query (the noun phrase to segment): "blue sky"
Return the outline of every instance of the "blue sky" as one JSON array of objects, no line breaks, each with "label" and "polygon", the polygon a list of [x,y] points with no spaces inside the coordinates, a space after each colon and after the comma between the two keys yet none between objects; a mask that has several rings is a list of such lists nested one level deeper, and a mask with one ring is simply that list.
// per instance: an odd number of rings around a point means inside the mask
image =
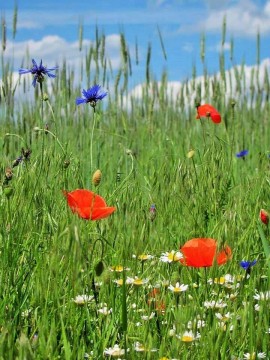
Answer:
[{"label": "blue sky", "polygon": [[[169,81],[183,81],[191,77],[193,64],[197,65],[197,76],[202,74],[203,69],[200,59],[200,39],[204,32],[206,39],[206,56],[205,63],[210,74],[216,73],[219,68],[219,55],[221,47],[221,38],[222,20],[226,15],[227,27],[227,33],[224,48],[227,69],[242,62],[251,66],[256,63],[256,36],[259,29],[261,37],[261,60],[265,59],[270,57],[270,0],[113,0],[94,1],[90,0],[53,0],[40,1],[32,0],[17,0],[18,12],[18,20],[16,37],[12,40],[12,25],[15,0],[0,0],[0,6],[1,14],[5,16],[7,24],[7,36],[8,40],[5,58],[13,61],[15,72],[25,60],[27,48],[30,58],[41,59],[49,67],[61,62],[64,57],[71,66],[78,67],[84,54],[78,50],[78,26],[80,22],[84,25],[85,48],[94,41],[96,24],[106,37],[107,49],[107,55],[111,58],[113,67],[117,69],[120,65],[119,42],[119,33],[123,30],[133,59],[135,52],[135,45],[137,40],[139,49],[139,65],[133,65],[133,72],[132,82],[134,86],[145,79],[145,64],[148,42],[152,44],[151,70],[156,79],[160,79],[162,71],[167,70]],[[163,56],[158,34],[157,25],[161,31],[167,55],[167,61]],[[233,36],[234,42],[234,59],[230,61],[230,41]]]}]

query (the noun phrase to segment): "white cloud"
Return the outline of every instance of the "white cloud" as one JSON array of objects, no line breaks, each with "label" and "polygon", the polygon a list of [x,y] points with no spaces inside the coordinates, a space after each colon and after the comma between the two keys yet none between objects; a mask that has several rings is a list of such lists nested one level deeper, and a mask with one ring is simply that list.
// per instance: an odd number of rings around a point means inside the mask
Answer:
[{"label": "white cloud", "polygon": [[[79,67],[84,60],[86,53],[91,45],[95,45],[90,40],[84,39],[82,45],[82,52],[79,51],[79,41],[70,42],[59,36],[55,35],[48,35],[39,40],[30,40],[18,42],[7,41],[5,56],[6,60],[11,61],[14,65],[14,69],[19,68],[23,62],[23,67],[31,66],[31,59],[34,58],[38,63],[41,58],[45,66],[50,67],[54,66],[56,64],[61,64],[65,60],[70,67],[73,68]],[[105,50],[106,57],[110,58],[113,69],[119,68],[121,59],[120,54],[120,36],[117,34],[111,34],[106,37],[105,42],[106,45]],[[29,61],[26,63],[27,56]]]},{"label": "white cloud", "polygon": [[226,51],[230,51],[231,47],[231,44],[229,42],[225,42],[223,45],[223,47],[221,43],[220,43],[210,46],[207,47],[207,50],[210,51],[219,52]]},{"label": "white cloud", "polygon": [[[183,83],[184,82],[169,81],[165,91],[168,101],[176,104],[179,100],[182,92],[185,96],[185,107],[188,108],[194,104],[195,108],[195,100],[197,95],[196,89],[201,88],[201,103],[211,102],[213,95],[213,84],[218,82],[219,86],[223,88],[226,100],[233,98],[238,102],[249,100],[249,106],[252,106],[250,94],[250,88],[253,84],[255,91],[263,88],[265,73],[266,68],[270,74],[270,58],[266,58],[261,62],[259,66],[255,65],[251,66],[244,65],[243,67],[238,65],[225,72],[225,77],[226,81],[224,82],[220,73],[208,77],[206,82],[204,76],[199,76],[194,79],[196,80],[191,79]],[[124,104],[129,110],[131,102],[141,101],[146,93],[153,94],[161,91],[162,85],[159,81],[154,87],[152,83],[147,89],[146,84],[140,84],[131,90],[128,96],[124,100]],[[205,85],[207,83],[210,88],[208,95],[207,94]],[[258,73],[258,84],[256,81],[256,77],[253,76]],[[158,99],[156,102],[156,106],[158,106]]]},{"label": "white cloud", "polygon": [[[32,82],[33,78],[30,73],[19,77],[18,70],[22,67],[28,69],[32,67],[32,59],[35,59],[38,64],[42,58],[43,65],[49,68],[58,65],[60,71],[64,60],[67,64],[68,72],[74,69],[74,84],[84,86],[84,84],[81,84],[80,75],[81,67],[85,68],[85,61],[86,55],[92,45],[95,47],[94,43],[87,39],[83,40],[82,51],[79,51],[79,41],[69,42],[63,38],[56,35],[45,36],[41,39],[36,41],[32,40],[18,42],[8,41],[4,55],[5,61],[12,65],[14,70],[10,78],[10,86],[12,90],[16,87],[15,99],[33,99]],[[117,70],[121,64],[120,41],[120,35],[116,34],[112,34],[105,37],[105,57],[110,59],[110,63],[113,70]],[[46,83],[48,92],[50,91],[53,79],[47,79]],[[26,82],[27,90],[27,94],[24,93],[23,84],[23,78]],[[1,77],[0,79],[0,88],[1,86]],[[92,60],[93,67],[95,66]]]},{"label": "white cloud", "polygon": [[229,6],[209,8],[208,15],[195,24],[180,27],[179,32],[186,32],[188,31],[199,32],[203,31],[208,32],[214,32],[218,31],[221,32],[222,25],[224,17],[226,16],[226,26],[228,34],[235,36],[243,36],[243,37],[256,35],[258,31],[262,34],[270,34],[270,1],[268,0],[264,7],[260,7],[255,1],[247,0],[241,0]]}]

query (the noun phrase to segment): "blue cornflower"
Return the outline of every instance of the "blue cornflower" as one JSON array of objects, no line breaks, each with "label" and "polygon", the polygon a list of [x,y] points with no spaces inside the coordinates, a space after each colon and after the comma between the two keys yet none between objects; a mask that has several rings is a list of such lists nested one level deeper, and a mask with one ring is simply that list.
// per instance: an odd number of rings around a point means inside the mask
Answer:
[{"label": "blue cornflower", "polygon": [[36,82],[42,83],[44,79],[44,75],[48,75],[48,77],[53,78],[57,77],[56,76],[56,75],[51,73],[51,71],[53,71],[57,69],[59,67],[55,67],[48,69],[42,65],[42,61],[41,59],[39,66],[33,58],[32,60],[33,66],[31,69],[25,69],[21,68],[19,69],[19,73],[20,75],[30,73],[34,75],[34,78],[32,84],[35,88],[36,84]]},{"label": "blue cornflower", "polygon": [[242,261],[241,260],[240,265],[244,270],[248,270],[257,263],[257,260],[253,260],[255,261]]},{"label": "blue cornflower", "polygon": [[95,85],[93,86],[87,90],[82,90],[82,93],[84,97],[76,99],[76,104],[79,105],[83,103],[88,103],[93,107],[95,108],[97,100],[101,100],[107,95],[107,91],[103,90],[100,85]]},{"label": "blue cornflower", "polygon": [[236,157],[241,158],[242,157],[246,157],[244,156],[248,155],[249,151],[247,150],[243,150],[236,154]]}]

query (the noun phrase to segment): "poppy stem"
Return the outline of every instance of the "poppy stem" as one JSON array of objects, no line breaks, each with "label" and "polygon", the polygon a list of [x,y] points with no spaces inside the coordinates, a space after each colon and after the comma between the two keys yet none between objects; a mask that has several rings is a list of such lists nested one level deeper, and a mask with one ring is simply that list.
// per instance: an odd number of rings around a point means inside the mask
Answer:
[{"label": "poppy stem", "polygon": [[208,268],[204,267],[204,278],[206,290],[207,296],[209,295],[208,287],[207,276],[207,269]]}]

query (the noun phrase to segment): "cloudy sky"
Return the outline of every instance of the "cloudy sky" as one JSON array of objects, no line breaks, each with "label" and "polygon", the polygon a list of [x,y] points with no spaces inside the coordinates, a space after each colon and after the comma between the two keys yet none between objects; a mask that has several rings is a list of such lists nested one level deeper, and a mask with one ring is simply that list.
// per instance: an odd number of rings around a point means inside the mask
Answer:
[{"label": "cloudy sky", "polygon": [[[145,66],[148,43],[152,44],[151,71],[155,79],[160,79],[162,71],[167,70],[169,81],[182,81],[192,76],[192,66],[196,65],[197,75],[202,75],[203,68],[200,58],[200,45],[201,39],[204,33],[206,41],[205,56],[205,63],[210,74],[215,74],[219,68],[219,56],[221,49],[222,22],[225,16],[227,27],[226,38],[223,47],[226,57],[226,69],[243,62],[249,66],[256,64],[257,56],[256,40],[258,31],[260,32],[261,46],[261,61],[270,57],[270,0],[110,0],[95,1],[91,0],[45,0],[41,1],[31,0],[0,0],[1,16],[6,18],[7,34],[7,45],[4,56],[6,60],[11,60],[16,72],[23,62],[27,67],[26,55],[28,51],[30,58],[43,59],[43,63],[51,67],[65,59],[71,66],[78,67],[85,51],[80,52],[78,44],[78,33],[79,23],[84,25],[84,49],[95,41],[95,29],[97,24],[99,29],[106,37],[106,52],[112,61],[112,65],[116,70],[120,63],[120,53],[119,32],[124,33],[132,58],[135,59],[135,48],[137,42],[139,53],[139,63],[136,65],[134,60],[132,81],[134,86],[145,79]],[[15,3],[18,7],[17,31],[14,38],[12,28]],[[159,30],[162,35],[167,58],[164,58],[159,35]],[[233,59],[230,58],[230,46],[232,37],[234,44]]]}]

